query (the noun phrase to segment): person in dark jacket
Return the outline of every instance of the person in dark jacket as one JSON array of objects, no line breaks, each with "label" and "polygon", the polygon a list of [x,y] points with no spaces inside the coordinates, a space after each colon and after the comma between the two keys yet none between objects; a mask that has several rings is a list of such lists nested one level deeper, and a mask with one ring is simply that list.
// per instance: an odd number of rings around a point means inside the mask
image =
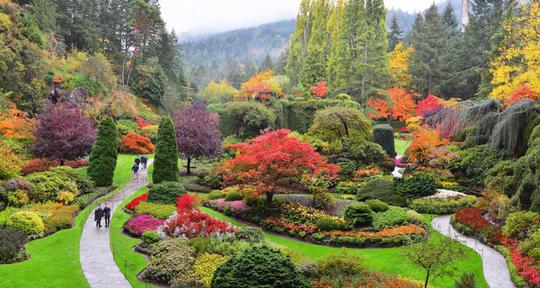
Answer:
[{"label": "person in dark jacket", "polygon": [[138,180],[139,180],[139,174],[138,176],[139,169],[139,165],[136,163],[135,163],[132,168],[133,174],[135,179]]},{"label": "person in dark jacket", "polygon": [[95,215],[96,228],[97,227],[102,227],[101,222],[101,220],[103,216],[104,212],[100,204],[95,211],[94,215]]},{"label": "person in dark jacket", "polygon": [[105,206],[103,209],[103,216],[105,219],[105,227],[109,227],[110,226],[111,210],[111,209],[106,203]]},{"label": "person in dark jacket", "polygon": [[142,165],[142,169],[147,169],[147,163],[148,159],[146,155],[142,155],[140,158],[141,163]]},{"label": "person in dark jacket", "polygon": [[135,162],[135,166],[136,164],[138,167],[141,162],[141,160],[139,156],[137,156],[134,161]]}]

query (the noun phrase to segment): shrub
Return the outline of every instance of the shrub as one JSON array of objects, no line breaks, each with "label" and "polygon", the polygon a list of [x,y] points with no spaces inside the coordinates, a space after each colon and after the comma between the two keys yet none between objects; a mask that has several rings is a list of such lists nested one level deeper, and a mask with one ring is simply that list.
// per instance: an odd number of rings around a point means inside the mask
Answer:
[{"label": "shrub", "polygon": [[60,192],[69,192],[78,195],[79,191],[76,182],[72,180],[64,174],[52,172],[53,171],[42,172],[34,173],[30,175],[26,176],[26,180],[32,184],[33,188],[28,194],[29,197],[32,202],[44,202],[54,200],[58,196]]},{"label": "shrub", "polygon": [[354,160],[363,165],[377,164],[381,164],[385,160],[386,156],[384,151],[381,146],[376,143],[370,141],[364,140],[358,138],[354,138],[345,143],[344,148],[346,152],[346,157],[350,159]]},{"label": "shrub", "polygon": [[221,183],[223,180],[223,178],[221,174],[215,173],[212,171],[204,171],[201,173],[199,173],[198,177],[199,177],[197,182],[201,185],[207,186],[213,188],[213,189],[217,189],[221,187]]},{"label": "shrub", "polygon": [[150,125],[142,128],[141,127],[141,131],[142,135],[150,139],[151,139],[151,141],[155,143],[157,140],[158,129],[158,125]]},{"label": "shrub", "polygon": [[[42,172],[50,170],[53,167],[60,166],[60,161],[56,160],[53,160],[45,158],[36,158],[38,159],[33,159],[26,161],[21,171],[21,175],[26,175],[37,172]],[[78,168],[88,166],[89,164],[88,160],[82,159],[72,160],[64,161],[64,165],[73,168]]]},{"label": "shrub", "polygon": [[161,241],[153,245],[151,251],[151,261],[144,273],[144,277],[149,280],[161,283],[168,283],[176,277],[180,275],[193,273],[192,266],[195,260],[195,250],[189,246],[186,240],[180,239],[171,239],[167,240]]},{"label": "shrub", "polygon": [[6,180],[17,176],[21,170],[22,162],[17,155],[9,146],[4,144],[0,142],[0,180]]},{"label": "shrub", "polygon": [[193,267],[197,276],[198,276],[202,283],[203,287],[210,287],[211,281],[214,274],[218,267],[227,261],[227,257],[216,254],[206,254],[206,253],[199,256],[195,259],[195,263]]},{"label": "shrub", "polygon": [[44,224],[41,218],[35,213],[28,211],[18,211],[13,214],[7,219],[6,226],[15,229],[22,231],[30,235],[37,235],[45,230]]},{"label": "shrub", "polygon": [[275,126],[276,116],[274,112],[263,104],[251,102],[230,102],[225,104],[225,108],[219,112],[220,116],[220,129],[225,137],[234,134],[239,135],[244,138],[254,137],[259,135],[259,131],[268,128],[272,128]]},{"label": "shrub", "polygon": [[469,187],[478,186],[483,186],[488,170],[494,166],[505,158],[505,153],[489,144],[474,147],[469,149],[461,150],[458,157],[453,158],[450,162],[450,169],[452,173],[458,180],[461,184]]},{"label": "shrub", "polygon": [[143,202],[147,201],[148,195],[148,193],[145,193],[135,198],[128,203],[125,207],[127,209],[132,211]]},{"label": "shrub", "polygon": [[227,201],[238,201],[243,199],[244,197],[242,193],[241,192],[233,191],[228,193],[227,192],[225,199]]},{"label": "shrub", "polygon": [[328,255],[319,259],[316,263],[317,271],[319,276],[339,276],[343,275],[350,276],[355,276],[361,274],[364,270],[362,267],[362,258],[356,255],[344,252],[341,252],[337,254]]},{"label": "shrub", "polygon": [[164,220],[155,218],[149,215],[145,214],[141,214],[134,217],[128,220],[123,226],[124,230],[133,235],[137,236],[141,236],[144,232],[149,231],[153,231],[155,230],[164,223]]},{"label": "shrub", "polygon": [[222,191],[220,190],[215,190],[211,192],[210,192],[207,197],[208,200],[214,200],[222,198],[224,198],[226,194]]},{"label": "shrub", "polygon": [[366,200],[364,203],[368,205],[372,211],[377,212],[382,212],[387,211],[390,207],[388,204],[378,199],[368,199],[370,200]]},{"label": "shrub", "polygon": [[393,181],[382,178],[377,178],[370,181],[363,187],[358,191],[358,201],[363,201],[369,199],[378,199],[386,203],[389,203],[395,205],[403,205],[402,201],[397,193],[394,192],[394,186]]},{"label": "shrub", "polygon": [[388,210],[384,212],[378,213],[373,214],[373,227],[378,230],[379,230],[396,226],[403,224],[412,223],[414,222],[414,219],[411,219],[408,214],[406,209],[402,208],[393,207]]},{"label": "shrub", "polygon": [[386,124],[380,124],[374,126],[373,131],[373,142],[377,143],[383,148],[387,155],[391,157],[395,157],[396,155],[394,139],[394,130],[390,125]]},{"label": "shrub", "polygon": [[454,287],[455,288],[476,288],[478,287],[477,283],[476,285],[475,274],[471,272],[465,272],[467,273],[463,273],[459,279],[455,282]]},{"label": "shrub", "polygon": [[417,172],[417,173],[400,178],[394,179],[394,187],[395,191],[405,198],[412,199],[420,198],[421,197],[430,196],[436,193],[437,185],[436,181],[434,176],[430,174],[422,172]]},{"label": "shrub", "polygon": [[2,194],[6,194],[2,195],[2,199],[5,196],[6,200],[8,206],[17,207],[21,207],[27,205],[29,202],[29,198],[27,192],[23,190],[17,189],[19,190],[2,192]]},{"label": "shrub", "polygon": [[137,154],[150,154],[155,151],[155,147],[152,143],[150,139],[141,135],[131,132],[122,137],[120,144],[120,151],[124,153]]},{"label": "shrub", "polygon": [[124,136],[130,133],[139,133],[140,129],[140,128],[134,121],[127,119],[121,119],[116,121],[116,126],[120,135]]},{"label": "shrub", "polygon": [[209,215],[197,210],[193,209],[191,210],[179,211],[179,214],[172,217],[167,220],[162,228],[165,234],[170,237],[192,238],[197,237],[206,237],[232,234],[236,232],[237,229],[227,223],[212,217]]},{"label": "shrub", "polygon": [[144,243],[148,245],[150,245],[159,242],[161,239],[159,235],[156,231],[150,230],[146,230],[146,231],[142,233],[141,238]]},{"label": "shrub", "polygon": [[170,217],[176,210],[175,206],[170,204],[159,204],[148,202],[142,202],[134,209],[137,214],[147,214],[160,219],[166,219]]},{"label": "shrub", "polygon": [[[93,192],[95,187],[95,183],[87,176],[83,174],[79,173],[71,167],[63,166],[51,168],[51,172],[59,174],[64,175],[76,183],[78,189],[80,194],[85,194]],[[72,190],[67,192],[73,192]]]},{"label": "shrub", "polygon": [[373,217],[373,212],[367,204],[362,203],[358,203],[350,206],[345,210],[344,216],[347,221],[354,227],[360,227],[367,226],[371,225]]},{"label": "shrub", "polygon": [[45,226],[45,228],[48,233],[52,233],[59,230],[64,229],[70,228],[73,224],[75,219],[75,214],[81,209],[76,205],[71,205],[69,206],[61,206],[57,209],[48,217],[43,219]]},{"label": "shrub", "polygon": [[150,202],[164,204],[172,204],[176,203],[176,199],[187,193],[183,185],[177,182],[170,182],[166,181],[152,186],[149,191],[148,197],[148,201]]},{"label": "shrub", "polygon": [[238,228],[235,234],[235,238],[239,240],[247,242],[252,244],[264,242],[264,235],[263,231],[259,228],[253,227],[241,227],[243,228]]},{"label": "shrub", "polygon": [[280,252],[264,246],[254,246],[232,257],[217,269],[211,282],[211,288],[258,288],[269,287],[292,288],[307,288],[309,286],[297,271],[291,260]]},{"label": "shrub", "polygon": [[327,231],[336,230],[344,227],[343,222],[338,220],[334,217],[324,216],[320,218],[317,221],[316,225],[319,230],[323,231]]},{"label": "shrub", "polygon": [[532,212],[519,211],[509,215],[503,228],[503,232],[506,236],[517,239],[524,240],[533,233],[540,229],[540,214]]},{"label": "shrub", "polygon": [[465,196],[463,197],[441,198],[421,198],[415,199],[410,203],[410,208],[422,213],[443,215],[455,213],[459,209],[467,208],[472,207],[476,204],[477,199],[473,196]]},{"label": "shrub", "polygon": [[7,228],[0,228],[0,264],[10,263],[17,262],[23,259],[26,255],[24,250],[24,246],[27,241],[27,236],[24,232],[13,229]]},{"label": "shrub", "polygon": [[89,166],[86,174],[94,181],[98,187],[111,186],[112,184],[114,172],[116,166],[118,149],[118,132],[114,123],[109,117],[107,117],[101,121],[96,140],[92,148],[89,159]]},{"label": "shrub", "polygon": [[335,209],[336,207],[336,201],[332,195],[323,188],[324,189],[319,189],[315,191],[312,191],[313,196],[312,200],[312,204],[314,208],[325,211],[329,211]]},{"label": "shrub", "polygon": [[157,142],[153,174],[153,183],[158,184],[164,181],[169,181],[174,182],[178,181],[178,155],[176,135],[174,125],[170,117],[163,117],[160,122],[158,131]]}]

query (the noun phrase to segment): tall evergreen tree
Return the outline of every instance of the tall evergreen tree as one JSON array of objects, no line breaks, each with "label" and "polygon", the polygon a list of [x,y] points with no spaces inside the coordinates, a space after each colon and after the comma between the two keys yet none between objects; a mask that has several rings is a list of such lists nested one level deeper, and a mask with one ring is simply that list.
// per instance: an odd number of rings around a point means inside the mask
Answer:
[{"label": "tall evergreen tree", "polygon": [[112,186],[113,182],[114,171],[116,166],[118,150],[118,134],[117,129],[113,121],[108,117],[100,121],[99,129],[96,140],[92,148],[89,160],[89,166],[86,174],[93,180],[98,187]]},{"label": "tall evergreen tree", "polygon": [[345,90],[349,88],[350,62],[350,50],[348,46],[348,40],[346,32],[347,30],[345,14],[346,10],[345,2],[343,0],[339,0],[333,8],[327,26],[328,31],[330,34],[330,39],[329,54],[327,66],[327,79],[332,87],[334,87],[338,90]]},{"label": "tall evergreen tree", "polygon": [[153,182],[156,184],[166,181],[178,181],[178,156],[176,136],[174,125],[172,119],[169,117],[163,117],[160,122],[158,132],[153,175]]},{"label": "tall evergreen tree", "polygon": [[403,41],[403,32],[400,27],[397,18],[394,14],[391,20],[390,31],[388,35],[388,50],[389,52],[394,50],[397,44]]},{"label": "tall evergreen tree", "polygon": [[310,39],[312,18],[311,12],[311,0],[302,0],[296,23],[296,30],[291,36],[288,54],[287,64],[285,70],[290,79],[293,86],[297,85],[300,81],[300,75],[303,69],[303,60],[306,54],[308,40]]},{"label": "tall evergreen tree", "polygon": [[313,19],[311,30],[311,34],[308,43],[304,64],[302,67],[301,76],[301,82],[305,87],[309,87],[317,83],[317,82],[325,80],[328,42],[328,36],[326,24],[329,13],[329,2],[326,0],[314,0],[312,6],[311,14]]},{"label": "tall evergreen tree", "polygon": [[274,70],[274,64],[272,59],[268,53],[264,60],[261,66],[260,71],[269,70]]}]

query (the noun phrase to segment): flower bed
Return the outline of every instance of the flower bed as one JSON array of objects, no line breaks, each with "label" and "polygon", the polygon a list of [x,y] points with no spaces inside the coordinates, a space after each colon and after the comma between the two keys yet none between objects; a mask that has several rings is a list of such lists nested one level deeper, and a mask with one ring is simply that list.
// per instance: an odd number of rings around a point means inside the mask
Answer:
[{"label": "flower bed", "polygon": [[216,237],[233,234],[236,232],[236,228],[228,224],[198,210],[195,209],[187,211],[180,211],[180,213],[172,216],[157,230],[169,237],[182,238],[207,237]]},{"label": "flower bed", "polygon": [[232,213],[230,214],[244,213],[250,209],[250,207],[249,206],[245,204],[243,200],[233,201],[226,201],[224,197],[219,199],[213,200],[208,201],[207,207],[208,206],[218,211],[223,212],[226,214]]},{"label": "flower bed", "polygon": [[[478,237],[484,242],[488,243],[486,244],[496,245],[500,244],[502,239],[502,232],[500,228],[485,219],[480,209],[474,208],[466,208],[458,210],[453,218],[454,226],[458,231],[466,235]],[[454,225],[457,223],[459,225]]]},{"label": "flower bed", "polygon": [[502,241],[504,245],[508,247],[510,254],[510,258],[516,269],[516,271],[522,279],[526,282],[528,287],[540,287],[540,277],[538,269],[533,258],[526,256],[522,255],[519,249],[519,241],[507,238]]},{"label": "flower bed", "polygon": [[132,211],[134,211],[137,206],[141,203],[145,201],[147,201],[148,195],[148,193],[146,193],[134,199],[128,203],[125,207],[125,209]]},{"label": "flower bed", "polygon": [[[54,160],[43,158],[37,158],[39,159],[34,159],[26,161],[21,171],[21,175],[26,175],[37,172],[43,172],[48,170],[54,167],[60,166],[60,160]],[[68,166],[74,168],[84,167],[88,166],[88,160],[84,159],[80,159],[78,160],[64,161],[64,166]]]},{"label": "flower bed", "polygon": [[157,230],[157,228],[161,226],[166,221],[158,219],[146,214],[141,214],[143,215],[138,215],[128,220],[123,226],[124,231],[129,234],[136,237],[140,237],[144,232]]},{"label": "flower bed", "polygon": [[420,198],[413,200],[409,206],[416,211],[421,213],[436,214],[442,215],[454,213],[458,210],[471,207],[476,204],[476,197],[472,196],[465,196],[463,197],[440,198],[430,197],[426,197]]}]

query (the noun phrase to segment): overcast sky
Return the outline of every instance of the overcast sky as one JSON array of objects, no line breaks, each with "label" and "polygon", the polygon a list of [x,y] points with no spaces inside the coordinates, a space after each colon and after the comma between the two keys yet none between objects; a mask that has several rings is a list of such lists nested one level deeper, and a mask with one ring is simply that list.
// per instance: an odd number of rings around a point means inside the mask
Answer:
[{"label": "overcast sky", "polygon": [[[191,33],[196,34],[212,32],[220,32],[240,28],[254,26],[286,19],[291,19],[295,17],[299,6],[300,0],[161,0],[161,10],[169,29],[173,29],[180,33]],[[398,8],[409,11],[414,12],[427,8],[435,0],[385,0],[385,5],[389,8]]]}]

